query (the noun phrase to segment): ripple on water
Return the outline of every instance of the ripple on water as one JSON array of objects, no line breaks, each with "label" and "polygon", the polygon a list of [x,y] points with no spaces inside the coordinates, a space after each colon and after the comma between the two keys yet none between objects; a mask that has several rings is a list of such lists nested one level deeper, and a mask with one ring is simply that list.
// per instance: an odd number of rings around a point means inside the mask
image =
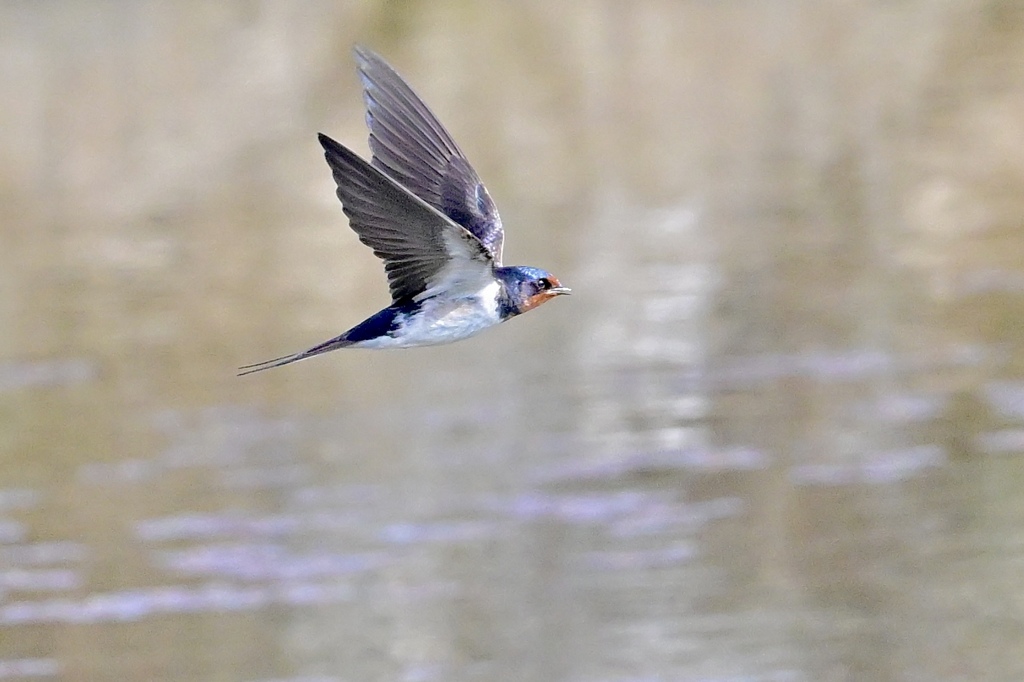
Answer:
[{"label": "ripple on water", "polygon": [[82,359],[61,360],[28,362],[30,361],[0,363],[0,392],[21,390],[31,388],[65,387],[94,380],[99,375],[96,363]]},{"label": "ripple on water", "polygon": [[40,502],[41,496],[39,492],[35,490],[26,488],[8,488],[6,489],[0,489],[0,511],[8,511],[29,509],[34,507]]},{"label": "ripple on water", "polygon": [[6,544],[18,542],[24,539],[27,534],[27,530],[23,523],[10,519],[0,518],[0,544]]},{"label": "ripple on water", "polygon": [[162,568],[181,577],[226,578],[250,582],[265,581],[273,582],[296,581],[341,577],[382,567],[389,562],[383,553],[350,553],[317,551],[298,553],[283,545],[264,543],[218,543],[193,546],[177,550],[163,550],[155,552],[154,559]]},{"label": "ripple on water", "polygon": [[577,483],[608,481],[636,476],[648,476],[688,470],[720,471],[761,469],[768,465],[768,457],[760,451],[750,448],[736,447],[718,449],[688,448],[651,452],[634,453],[629,455],[609,457],[596,461],[590,458],[571,460],[538,469],[535,479],[540,484],[554,484],[566,482]]},{"label": "ripple on water", "polygon": [[890,375],[895,372],[919,371],[937,367],[974,367],[1000,360],[1005,353],[1000,347],[972,344],[936,348],[926,353],[895,354],[881,349],[869,348],[856,348],[796,353],[780,353],[727,357],[705,373],[686,370],[677,373],[677,379],[683,391],[697,383],[705,389],[708,385],[723,387],[749,388],[787,378],[801,378],[832,382],[853,381],[876,376]]},{"label": "ripple on water", "polygon": [[890,484],[906,481],[943,465],[946,461],[946,454],[944,449],[936,445],[923,445],[909,448],[868,453],[859,462],[848,464],[819,464],[793,467],[790,472],[791,479],[800,484],[815,485],[842,485],[858,483],[875,484]]},{"label": "ripple on water", "polygon": [[985,384],[984,393],[987,400],[1000,416],[1013,419],[1024,419],[1024,382],[1012,381],[996,381]]},{"label": "ripple on water", "polygon": [[11,591],[26,592],[51,592],[73,590],[84,584],[81,575],[76,571],[65,569],[9,569],[0,571],[0,595]]},{"label": "ripple on water", "polygon": [[346,582],[291,582],[269,585],[238,585],[220,582],[212,582],[201,585],[169,585],[143,589],[93,593],[83,598],[58,598],[46,600],[9,602],[0,607],[0,627],[34,623],[101,623],[126,622],[173,613],[251,611],[278,605],[293,606],[323,605],[351,601],[356,590]]},{"label": "ripple on water", "polygon": [[364,522],[359,509],[344,513],[328,512],[285,513],[261,515],[251,515],[235,511],[204,513],[190,512],[137,521],[135,525],[135,533],[145,542],[152,543],[207,540],[221,538],[277,538],[356,529]]},{"label": "ripple on water", "polygon": [[248,680],[247,682],[343,682],[342,678],[333,676],[307,675],[300,675],[298,676],[267,678],[261,678]]},{"label": "ripple on water", "polygon": [[65,564],[82,561],[85,557],[87,552],[85,544],[72,541],[53,541],[19,544],[0,547],[0,564],[7,566],[21,565]]},{"label": "ripple on water", "polygon": [[60,672],[60,664],[56,659],[42,658],[22,658],[18,659],[0,659],[0,679],[16,679],[36,677],[56,677]]},{"label": "ripple on water", "polygon": [[681,542],[669,546],[643,550],[604,550],[591,552],[582,556],[584,565],[589,568],[602,571],[614,571],[647,570],[676,566],[689,562],[699,555],[697,548],[693,543]]}]

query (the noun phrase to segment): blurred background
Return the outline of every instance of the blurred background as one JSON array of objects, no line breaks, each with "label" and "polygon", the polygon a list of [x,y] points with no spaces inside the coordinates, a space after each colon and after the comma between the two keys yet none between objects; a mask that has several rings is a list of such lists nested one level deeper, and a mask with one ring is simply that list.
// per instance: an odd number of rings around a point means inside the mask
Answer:
[{"label": "blurred background", "polygon": [[[1024,680],[1024,4],[1011,0],[705,2],[700,0],[458,2],[7,1],[0,12],[0,679],[288,682],[503,680],[595,681]],[[458,345],[396,352],[345,351],[239,379],[235,367],[302,349],[341,332],[389,302],[382,266],[348,228],[315,135],[320,130],[367,155],[362,99],[350,48],[360,42],[381,53],[408,79],[457,139],[489,187],[507,226],[506,260],[552,270],[575,294]]]}]

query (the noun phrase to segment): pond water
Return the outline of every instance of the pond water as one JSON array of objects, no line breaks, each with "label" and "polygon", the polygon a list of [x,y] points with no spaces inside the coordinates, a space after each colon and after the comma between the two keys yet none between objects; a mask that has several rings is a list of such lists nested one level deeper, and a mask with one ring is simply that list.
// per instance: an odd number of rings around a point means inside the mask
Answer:
[{"label": "pond water", "polygon": [[[1024,680],[1024,12],[1015,2],[718,3],[647,0],[640,2],[3,3],[0,7],[0,577],[0,679],[284,682],[522,680],[587,681]],[[402,72],[450,129],[489,186],[507,227],[506,260],[550,269],[575,293],[461,344],[407,351],[344,351],[241,379],[235,367],[301,349],[340,333],[389,302],[381,265],[347,227],[314,134],[321,130],[365,155],[366,132],[351,46],[370,45]]]}]

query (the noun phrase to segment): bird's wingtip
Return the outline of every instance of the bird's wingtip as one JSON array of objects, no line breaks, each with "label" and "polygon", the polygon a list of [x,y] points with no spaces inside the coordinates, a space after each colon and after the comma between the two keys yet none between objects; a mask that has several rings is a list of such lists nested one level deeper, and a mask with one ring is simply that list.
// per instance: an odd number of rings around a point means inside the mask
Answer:
[{"label": "bird's wingtip", "polygon": [[367,65],[374,62],[382,62],[384,61],[376,52],[365,45],[357,42],[353,47],[353,53],[361,66]]},{"label": "bird's wingtip", "polygon": [[319,142],[325,151],[337,153],[340,148],[342,148],[342,145],[324,133],[321,132],[317,134]]}]

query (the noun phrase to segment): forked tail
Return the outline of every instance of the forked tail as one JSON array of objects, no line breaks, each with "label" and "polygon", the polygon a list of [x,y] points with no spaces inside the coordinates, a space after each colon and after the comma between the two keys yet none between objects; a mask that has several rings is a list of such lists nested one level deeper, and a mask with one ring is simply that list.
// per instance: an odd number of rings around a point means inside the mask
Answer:
[{"label": "forked tail", "polygon": [[353,342],[347,338],[347,334],[343,334],[299,353],[279,357],[274,359],[240,367],[240,371],[237,377],[289,364],[337,349],[351,345]]}]

